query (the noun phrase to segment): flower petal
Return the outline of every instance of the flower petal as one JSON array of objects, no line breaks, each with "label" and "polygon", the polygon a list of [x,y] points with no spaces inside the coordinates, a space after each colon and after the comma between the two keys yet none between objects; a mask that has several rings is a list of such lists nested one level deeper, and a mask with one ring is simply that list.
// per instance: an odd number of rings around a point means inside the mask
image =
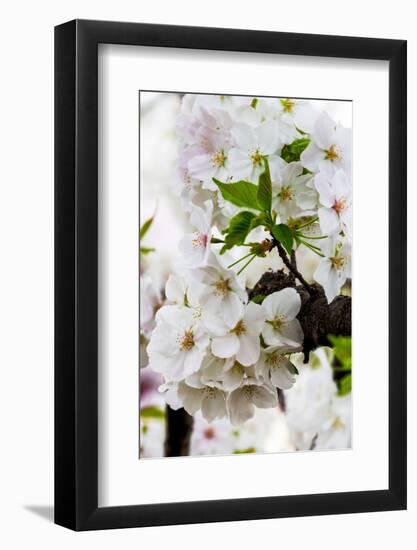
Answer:
[{"label": "flower petal", "polygon": [[324,235],[333,235],[340,231],[340,224],[339,217],[337,213],[334,209],[330,208],[325,208],[323,207],[318,210],[319,221],[321,230]]},{"label": "flower petal", "polygon": [[286,358],[282,357],[278,365],[273,366],[270,371],[271,382],[274,386],[283,390],[287,390],[291,388],[294,384],[296,379],[294,375],[289,371],[286,365],[289,364],[290,367],[291,365],[290,361]]},{"label": "flower petal", "polygon": [[260,354],[260,341],[259,334],[255,333],[247,332],[249,333],[242,334],[239,338],[240,345],[239,349],[236,354],[236,357],[239,363],[240,363],[244,366],[249,366],[253,365],[258,361]]},{"label": "flower petal", "polygon": [[255,408],[251,400],[248,399],[244,386],[243,388],[239,388],[229,394],[227,401],[227,407],[232,425],[240,425],[252,418],[255,412]]},{"label": "flower petal", "polygon": [[240,345],[238,337],[235,334],[230,333],[213,339],[211,347],[213,355],[222,358],[227,358],[231,357],[235,355],[239,349]]},{"label": "flower petal", "polygon": [[293,319],[292,321],[288,322],[284,325],[282,327],[280,331],[280,339],[282,344],[287,345],[294,345],[301,344],[303,340],[304,336],[303,331],[299,322],[298,319]]},{"label": "flower petal", "polygon": [[253,390],[252,391],[252,400],[256,407],[261,408],[272,408],[277,406],[278,404],[277,396],[276,392],[269,388],[265,386],[252,386]]},{"label": "flower petal", "polygon": [[223,392],[219,390],[212,388],[207,388],[204,394],[201,407],[202,414],[207,422],[212,422],[216,418],[221,418],[225,416],[226,412],[226,405],[225,396]]},{"label": "flower petal", "polygon": [[225,372],[222,378],[223,382],[223,389],[229,392],[233,391],[239,387],[244,377],[245,372],[243,367],[239,363],[235,362],[233,366]]},{"label": "flower petal", "polygon": [[178,396],[181,401],[182,399],[183,406],[187,413],[193,416],[201,407],[203,396],[203,390],[199,389],[192,388],[184,384],[180,384],[178,388]]}]

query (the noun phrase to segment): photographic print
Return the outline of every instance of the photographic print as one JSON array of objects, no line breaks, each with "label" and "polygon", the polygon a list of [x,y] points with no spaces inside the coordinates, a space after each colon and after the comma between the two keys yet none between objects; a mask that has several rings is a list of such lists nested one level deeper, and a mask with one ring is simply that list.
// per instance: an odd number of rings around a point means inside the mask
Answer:
[{"label": "photographic print", "polygon": [[328,450],[351,448],[351,399],[352,377],[351,345],[352,163],[352,101],[302,98],[216,95],[172,92],[139,91],[140,221],[139,234],[140,282],[139,458]]}]

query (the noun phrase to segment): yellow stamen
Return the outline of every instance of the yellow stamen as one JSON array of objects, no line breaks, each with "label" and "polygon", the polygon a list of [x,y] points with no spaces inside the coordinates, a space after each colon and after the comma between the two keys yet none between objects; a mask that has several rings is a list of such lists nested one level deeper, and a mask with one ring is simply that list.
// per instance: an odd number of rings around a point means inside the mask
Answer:
[{"label": "yellow stamen", "polygon": [[239,336],[245,333],[246,331],[246,327],[243,320],[240,320],[236,325],[236,326],[230,331],[238,336]]},{"label": "yellow stamen", "polygon": [[253,164],[255,167],[256,165],[261,166],[262,164],[262,156],[258,148],[257,150],[252,153],[250,157]]},{"label": "yellow stamen", "polygon": [[183,335],[179,340],[179,345],[180,351],[190,351],[194,346],[195,345],[193,331],[190,329],[185,331]]},{"label": "yellow stamen", "polygon": [[218,167],[224,167],[227,159],[227,157],[225,154],[223,148],[212,155],[211,159],[213,166]]},{"label": "yellow stamen", "polygon": [[325,158],[333,162],[333,161],[341,159],[341,156],[340,151],[337,150],[335,145],[331,145],[329,149],[325,151]]},{"label": "yellow stamen", "polygon": [[283,201],[287,201],[292,200],[294,196],[294,192],[292,188],[289,186],[285,186],[283,187],[282,187],[278,195],[281,200]]},{"label": "yellow stamen", "polygon": [[215,290],[215,294],[219,296],[226,296],[229,290],[230,290],[228,284],[228,280],[220,279],[214,284]]},{"label": "yellow stamen", "polygon": [[337,256],[330,258],[330,259],[332,266],[333,267],[337,270],[341,270],[343,268],[345,261],[344,257],[338,256]]}]

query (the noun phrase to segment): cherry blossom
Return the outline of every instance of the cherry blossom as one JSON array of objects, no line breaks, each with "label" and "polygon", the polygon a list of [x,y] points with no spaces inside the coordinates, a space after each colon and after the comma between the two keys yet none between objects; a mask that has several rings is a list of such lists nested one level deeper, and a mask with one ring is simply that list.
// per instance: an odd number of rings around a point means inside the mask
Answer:
[{"label": "cherry blossom", "polygon": [[295,374],[297,370],[286,355],[286,354],[301,351],[301,347],[299,346],[291,348],[291,347],[284,348],[280,346],[270,346],[262,350],[260,358],[256,366],[256,374],[266,382],[270,382],[274,386],[283,390],[288,390],[293,386],[296,380]]},{"label": "cherry blossom", "polygon": [[160,320],[153,332],[151,340],[147,348],[150,366],[154,371],[162,374],[167,380],[178,381],[198,370],[203,360],[209,341],[208,336],[196,321],[194,313],[191,308],[172,306],[167,306],[159,311]]},{"label": "cherry blossom", "polygon": [[275,210],[279,213],[281,221],[285,222],[290,218],[294,218],[306,211],[310,211],[315,208],[317,200],[317,194],[315,190],[308,185],[312,178],[311,174],[303,174],[303,167],[300,162],[291,162],[280,169],[276,164],[271,167],[272,188],[273,194],[272,204]]},{"label": "cherry blossom", "polygon": [[216,418],[223,418],[226,414],[226,394],[221,390],[211,386],[192,387],[184,383],[179,383],[178,388],[178,396],[181,401],[184,408],[190,415],[194,415],[200,409],[204,418],[209,422],[213,421]]},{"label": "cherry blossom", "polygon": [[248,366],[255,364],[259,357],[260,353],[260,341],[259,336],[264,322],[265,316],[262,307],[250,301],[242,316],[234,326],[218,325],[217,330],[220,334],[212,339],[211,350],[214,355],[221,358],[228,358],[234,356],[241,365]]},{"label": "cherry blossom", "polygon": [[303,332],[300,324],[296,317],[300,310],[301,304],[301,300],[299,295],[295,289],[291,288],[285,288],[266,297],[262,304],[262,308],[265,314],[266,319],[262,331],[262,335],[265,343],[271,346],[296,346],[302,343],[303,337]]},{"label": "cherry blossom", "polygon": [[211,237],[212,227],[212,221],[213,205],[211,201],[205,201],[205,210],[197,206],[193,206],[190,217],[190,222],[197,229],[192,233],[184,236],[180,244],[180,250],[184,264],[190,267],[198,267],[205,264],[210,250],[209,246]]},{"label": "cherry blossom", "polygon": [[351,245],[345,240],[334,238],[328,238],[322,242],[321,248],[324,255],[319,264],[314,274],[314,279],[323,286],[329,304],[338,295],[342,287],[351,275]]},{"label": "cherry blossom", "polygon": [[232,130],[232,134],[234,145],[229,151],[230,173],[234,181],[241,180],[247,180],[253,182],[257,182],[260,174],[263,170],[263,157],[276,154],[280,144],[279,136],[276,125],[271,122],[264,122],[255,129],[244,123],[236,123]]},{"label": "cherry blossom", "polygon": [[352,212],[351,205],[352,203],[350,182],[345,172],[341,169],[336,170],[332,167],[322,170],[314,179],[315,186],[319,194],[320,202],[322,206],[318,210],[321,229],[324,235],[334,235],[342,231],[350,237],[351,235]]},{"label": "cherry blossom", "polygon": [[240,283],[235,273],[231,270],[223,267],[214,254],[211,254],[206,266],[194,269],[192,275],[195,281],[200,284],[202,289],[200,294],[199,301],[203,309],[202,318],[208,328],[217,323],[219,318],[229,327],[235,326],[242,315],[244,308],[243,304],[247,301],[247,293]]},{"label": "cherry blossom", "polygon": [[230,393],[227,399],[227,407],[232,425],[240,425],[254,416],[256,407],[261,408],[267,408],[276,407],[278,404],[276,391],[270,387],[259,383],[248,383],[236,389]]},{"label": "cherry blossom", "polygon": [[310,136],[311,142],[301,155],[301,161],[302,165],[312,171],[316,171],[320,168],[321,164],[332,163],[335,167],[350,170],[351,154],[351,134],[350,130],[335,123],[327,113],[323,112],[316,121]]}]

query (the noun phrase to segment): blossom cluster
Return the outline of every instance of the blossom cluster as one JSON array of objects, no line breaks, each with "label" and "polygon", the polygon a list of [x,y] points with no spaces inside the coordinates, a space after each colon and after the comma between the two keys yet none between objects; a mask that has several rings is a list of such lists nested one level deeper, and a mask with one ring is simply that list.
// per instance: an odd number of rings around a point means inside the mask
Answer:
[{"label": "blossom cluster", "polygon": [[[325,111],[320,112],[309,102],[295,99],[224,96],[184,95],[177,123],[180,178],[174,183],[193,231],[185,235],[180,244],[180,261],[166,283],[164,301],[161,296],[143,295],[143,303],[152,298],[151,309],[158,305],[154,326],[148,328],[149,343],[146,348],[151,369],[163,376],[164,383],[161,388],[167,402],[172,408],[184,407],[189,414],[195,415],[199,409],[207,422],[228,416],[232,424],[240,425],[252,417],[256,409],[277,407],[277,389],[288,390],[295,382],[298,371],[291,356],[302,349],[303,331],[297,318],[301,305],[300,296],[294,288],[287,288],[266,296],[249,297],[242,271],[252,261],[267,255],[278,245],[294,260],[298,249],[304,247],[321,258],[313,278],[323,287],[329,303],[337,296],[350,275],[351,219],[351,131],[334,122]],[[229,254],[244,250],[244,256],[237,260]]]}]

